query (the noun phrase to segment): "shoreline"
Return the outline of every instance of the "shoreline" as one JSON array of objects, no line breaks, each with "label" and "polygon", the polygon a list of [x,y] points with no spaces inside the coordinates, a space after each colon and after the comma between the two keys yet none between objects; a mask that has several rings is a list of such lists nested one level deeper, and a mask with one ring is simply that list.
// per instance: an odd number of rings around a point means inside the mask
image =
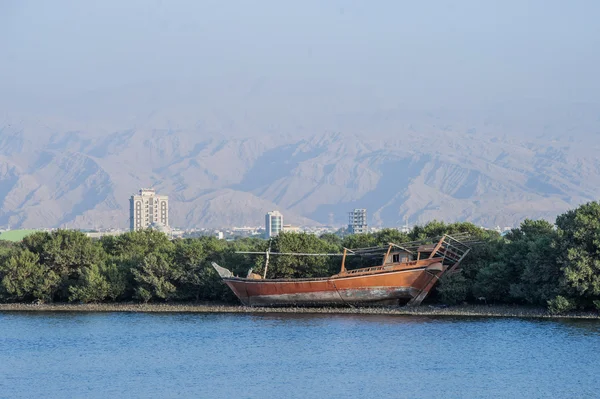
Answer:
[{"label": "shoreline", "polygon": [[444,307],[439,307],[432,305],[425,305],[413,308],[403,307],[362,307],[358,308],[332,307],[284,307],[280,308],[248,307],[243,306],[212,303],[202,303],[145,304],[133,303],[98,304],[68,304],[61,303],[43,304],[11,303],[9,304],[0,304],[0,312],[82,312],[114,312],[137,313],[202,313],[279,314],[324,314],[341,315],[348,314],[365,315],[416,316],[469,317],[498,317],[548,319],[600,319],[600,314],[596,312],[573,312],[562,315],[551,315],[546,309],[521,306],[483,305],[460,305]]}]

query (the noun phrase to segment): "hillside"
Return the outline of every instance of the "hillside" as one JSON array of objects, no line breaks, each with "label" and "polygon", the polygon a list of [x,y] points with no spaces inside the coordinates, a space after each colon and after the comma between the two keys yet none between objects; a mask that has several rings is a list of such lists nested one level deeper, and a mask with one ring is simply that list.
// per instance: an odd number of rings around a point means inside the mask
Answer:
[{"label": "hillside", "polygon": [[[591,111],[575,118],[548,116],[552,124],[518,122],[516,118],[490,117],[476,119],[452,114],[422,115],[389,112],[364,115],[343,133],[337,133],[350,123],[329,120],[326,134],[307,133],[302,127],[280,123],[281,129],[270,129],[265,123],[244,131],[239,120],[227,128],[225,118],[202,124],[203,117],[180,119],[189,122],[175,123],[153,114],[153,122],[121,124],[122,128],[85,121],[10,116],[0,120],[0,225],[14,228],[67,227],[94,228],[123,227],[128,226],[128,197],[141,187],[152,186],[171,197],[171,224],[180,227],[243,225],[261,225],[266,211],[276,209],[284,212],[287,221],[298,224],[345,224],[347,211],[355,207],[368,207],[372,226],[392,226],[402,224],[406,216],[411,224],[435,219],[466,220],[486,226],[512,226],[527,217],[553,219],[558,213],[600,196],[599,122]],[[469,125],[456,120],[474,120]]]}]

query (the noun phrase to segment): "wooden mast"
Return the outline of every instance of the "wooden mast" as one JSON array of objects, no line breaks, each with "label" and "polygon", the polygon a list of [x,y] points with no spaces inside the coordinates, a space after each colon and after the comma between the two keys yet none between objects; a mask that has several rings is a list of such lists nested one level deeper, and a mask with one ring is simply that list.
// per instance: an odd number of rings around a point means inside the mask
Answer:
[{"label": "wooden mast", "polygon": [[345,261],[347,254],[347,248],[344,248],[342,259],[341,266],[340,274],[342,274],[346,272],[345,265]]},{"label": "wooden mast", "polygon": [[392,248],[392,244],[390,243],[387,251],[385,256],[383,260],[383,264],[381,265],[385,265],[390,254]]},{"label": "wooden mast", "polygon": [[269,256],[271,248],[271,240],[269,240],[269,245],[265,255],[266,255],[265,266],[263,275],[263,279],[266,279],[267,271],[268,270]]}]

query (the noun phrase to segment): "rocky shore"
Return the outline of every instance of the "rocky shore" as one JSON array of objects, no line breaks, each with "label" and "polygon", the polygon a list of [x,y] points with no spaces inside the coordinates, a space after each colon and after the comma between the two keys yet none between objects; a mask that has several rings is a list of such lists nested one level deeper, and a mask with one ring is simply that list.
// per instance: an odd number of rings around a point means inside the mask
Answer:
[{"label": "rocky shore", "polygon": [[534,318],[564,318],[587,319],[600,319],[600,314],[596,312],[573,312],[562,315],[551,315],[546,309],[517,306],[510,306],[462,305],[447,307],[427,305],[413,308],[405,307],[377,307],[345,308],[341,307],[313,308],[308,307],[276,308],[248,307],[233,305],[209,303],[198,304],[194,303],[151,304],[128,303],[106,304],[35,304],[14,303],[10,304],[0,304],[0,312],[137,312],[160,313],[229,313],[268,314],[284,313],[303,314],[346,314],[424,316],[501,317]]}]

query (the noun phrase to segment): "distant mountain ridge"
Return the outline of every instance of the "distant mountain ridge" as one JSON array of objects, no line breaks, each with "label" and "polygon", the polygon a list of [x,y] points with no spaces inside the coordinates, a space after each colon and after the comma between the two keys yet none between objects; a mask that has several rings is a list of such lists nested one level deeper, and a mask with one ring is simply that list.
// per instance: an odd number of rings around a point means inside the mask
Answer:
[{"label": "distant mountain ridge", "polygon": [[366,207],[373,226],[398,226],[407,218],[411,224],[437,219],[449,221],[466,220],[485,226],[513,226],[525,218],[545,218],[551,220],[559,213],[600,196],[599,119],[587,118],[584,124],[570,128],[553,125],[545,129],[537,124],[526,136],[500,122],[486,122],[458,127],[433,116],[417,123],[408,123],[394,112],[374,114],[365,119],[374,121],[374,132],[354,132],[310,134],[303,128],[287,128],[280,132],[265,126],[260,133],[225,134],[227,127],[188,122],[185,127],[172,121],[156,123],[160,128],[149,127],[150,123],[135,123],[125,129],[109,129],[85,122],[55,121],[38,118],[0,117],[0,226],[27,228],[54,227],[103,228],[128,226],[128,197],[142,187],[153,186],[159,192],[170,196],[171,225],[181,227],[217,227],[237,225],[262,225],[265,212],[276,209],[284,213],[286,222],[303,225],[334,223],[340,225],[346,223],[346,212],[355,207]]}]

